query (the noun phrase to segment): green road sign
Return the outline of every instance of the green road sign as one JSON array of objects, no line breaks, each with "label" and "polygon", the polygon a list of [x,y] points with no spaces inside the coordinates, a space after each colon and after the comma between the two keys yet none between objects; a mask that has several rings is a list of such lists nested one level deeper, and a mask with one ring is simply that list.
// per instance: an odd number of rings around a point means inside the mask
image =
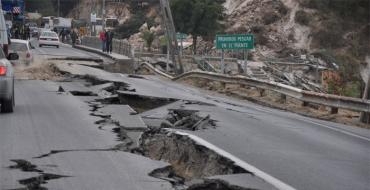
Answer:
[{"label": "green road sign", "polygon": [[216,48],[219,49],[254,49],[254,36],[251,34],[229,34],[225,35],[217,35],[216,38]]},{"label": "green road sign", "polygon": [[187,38],[187,35],[183,33],[177,33],[176,36],[177,39],[179,40],[183,39],[182,40]]}]

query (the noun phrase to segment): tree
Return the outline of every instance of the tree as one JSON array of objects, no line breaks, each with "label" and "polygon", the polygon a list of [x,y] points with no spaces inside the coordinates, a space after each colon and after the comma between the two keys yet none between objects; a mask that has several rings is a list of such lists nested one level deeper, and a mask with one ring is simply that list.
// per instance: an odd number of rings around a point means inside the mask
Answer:
[{"label": "tree", "polygon": [[148,29],[143,31],[142,32],[140,37],[145,41],[145,42],[148,48],[149,53],[151,51],[151,47],[153,42],[155,38],[155,33],[151,31]]},{"label": "tree", "polygon": [[221,21],[223,20],[224,16],[224,8],[222,4],[226,1],[223,0],[171,0],[171,7],[174,19],[176,30],[180,32],[192,35],[193,39],[193,53],[196,54],[197,46],[197,38],[200,36],[205,38],[209,37],[213,37],[222,27]]},{"label": "tree", "polygon": [[115,29],[115,33],[116,33],[118,38],[123,38],[121,39],[128,38],[132,35],[138,33],[141,26],[146,22],[146,18],[143,12],[142,13],[141,11],[137,13],[126,22],[120,25],[116,28]]}]

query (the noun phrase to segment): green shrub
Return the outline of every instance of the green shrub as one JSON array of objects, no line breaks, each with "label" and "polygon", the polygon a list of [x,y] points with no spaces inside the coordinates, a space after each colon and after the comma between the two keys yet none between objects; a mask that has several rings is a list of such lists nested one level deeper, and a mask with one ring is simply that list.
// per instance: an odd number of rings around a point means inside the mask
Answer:
[{"label": "green shrub", "polygon": [[352,97],[361,98],[361,82],[359,81],[353,81],[355,82],[350,82],[346,83],[343,89],[342,90],[342,95]]},{"label": "green shrub", "polygon": [[148,48],[149,53],[151,51],[151,47],[153,42],[155,38],[155,33],[149,30],[144,30],[141,34],[140,36],[145,42]]},{"label": "green shrub", "polygon": [[155,25],[156,24],[153,19],[154,18],[147,18],[141,10],[140,12],[138,12],[131,18],[126,22],[118,26],[115,30],[116,36],[119,38],[128,38],[132,35],[138,33],[141,26],[145,23],[149,24],[148,25],[148,29]]}]

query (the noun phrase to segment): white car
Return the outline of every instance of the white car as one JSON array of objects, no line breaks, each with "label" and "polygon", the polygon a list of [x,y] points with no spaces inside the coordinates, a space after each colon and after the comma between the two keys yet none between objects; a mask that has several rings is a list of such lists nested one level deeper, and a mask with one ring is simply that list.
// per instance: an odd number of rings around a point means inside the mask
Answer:
[{"label": "white car", "polygon": [[0,48],[0,96],[1,112],[4,113],[8,113],[13,112],[14,107],[15,103],[14,98],[14,71],[12,65],[9,61],[10,60],[17,60],[19,56],[15,53],[10,53],[7,60],[1,46]]},{"label": "white car", "polygon": [[42,31],[42,32],[39,38],[39,47],[46,46],[54,46],[58,48],[59,48],[60,44],[59,38],[58,34],[52,31]]},{"label": "white car", "polygon": [[12,53],[17,53],[19,56],[19,60],[15,61],[11,61],[15,64],[21,63],[24,64],[28,65],[32,63],[33,61],[33,54],[31,50],[35,48],[31,45],[30,41],[27,40],[11,39],[11,43],[9,47],[9,52]]}]

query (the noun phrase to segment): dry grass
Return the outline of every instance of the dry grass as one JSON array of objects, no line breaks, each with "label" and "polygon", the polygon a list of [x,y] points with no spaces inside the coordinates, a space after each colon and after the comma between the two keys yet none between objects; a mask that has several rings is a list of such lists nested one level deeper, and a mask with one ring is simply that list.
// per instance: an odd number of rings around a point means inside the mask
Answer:
[{"label": "dry grass", "polygon": [[304,102],[288,97],[287,97],[285,102],[282,98],[280,94],[273,92],[265,91],[262,97],[260,91],[255,88],[251,88],[247,87],[242,88],[238,85],[226,85],[225,88],[218,82],[210,81],[199,79],[194,80],[192,79],[188,79],[181,81],[184,83],[204,89],[224,94],[236,98],[249,101],[265,106],[288,111],[292,112],[306,116],[335,122],[357,127],[370,129],[370,125],[359,122],[360,113],[348,110],[339,109],[339,114],[330,114],[331,109],[328,107],[318,105],[302,106]]}]

